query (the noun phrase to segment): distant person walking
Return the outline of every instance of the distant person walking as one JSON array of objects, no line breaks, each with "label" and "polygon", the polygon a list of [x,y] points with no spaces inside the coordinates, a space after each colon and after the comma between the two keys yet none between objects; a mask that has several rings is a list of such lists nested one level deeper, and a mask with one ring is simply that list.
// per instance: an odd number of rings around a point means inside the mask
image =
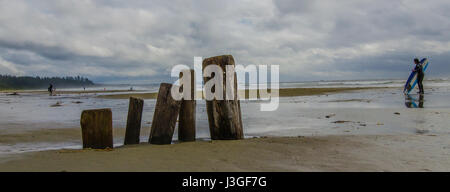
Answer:
[{"label": "distant person walking", "polygon": [[413,71],[416,72],[417,72],[417,81],[419,89],[419,94],[424,94],[424,90],[422,80],[423,82],[424,77],[424,74],[423,67],[418,58],[415,58],[414,61],[415,65],[416,65]]},{"label": "distant person walking", "polygon": [[53,86],[52,84],[49,84],[48,91],[50,96],[54,95],[53,94],[53,89],[54,91]]}]

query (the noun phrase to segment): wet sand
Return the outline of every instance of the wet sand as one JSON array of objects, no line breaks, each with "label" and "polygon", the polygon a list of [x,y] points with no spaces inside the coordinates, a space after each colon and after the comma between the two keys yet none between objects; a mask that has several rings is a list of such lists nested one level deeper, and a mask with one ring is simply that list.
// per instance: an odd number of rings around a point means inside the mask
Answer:
[{"label": "wet sand", "polygon": [[[160,146],[143,143],[139,145],[120,147],[110,150],[87,150],[75,149],[53,150],[4,154],[0,155],[0,171],[450,171],[450,133],[447,128],[450,113],[447,107],[434,109],[380,108],[308,108],[308,103],[285,102],[280,104],[280,110],[266,116],[260,115],[251,125],[259,127],[256,134],[271,135],[271,132],[261,133],[268,125],[265,121],[275,121],[271,117],[295,112],[293,122],[276,124],[277,129],[267,129],[278,133],[274,136],[233,141],[200,141]],[[28,127],[21,124],[4,124],[6,131],[0,132],[0,147],[24,143],[31,144],[69,142],[81,145],[81,131],[80,127],[53,129],[46,128],[46,122],[31,125],[43,129],[14,129],[21,126]],[[298,89],[281,89],[279,95],[321,95],[372,88],[300,88]],[[373,102],[359,98],[332,98],[314,104],[330,105],[342,103],[349,104]],[[119,142],[124,133],[124,128],[114,128],[114,140]],[[147,139],[149,133],[149,124],[144,124],[140,135]],[[316,121],[321,121],[318,125],[326,135],[317,134],[314,126]],[[298,112],[302,108],[309,109],[303,113]],[[306,123],[307,129],[300,127]],[[388,130],[389,135],[380,130]]]},{"label": "wet sand", "polygon": [[[126,90],[88,90],[82,91],[84,90],[65,91],[58,91],[58,90],[54,92],[54,95],[65,94],[83,94],[102,93],[115,93],[134,92],[138,92],[140,91],[132,90],[134,91]],[[0,90],[0,93],[3,93],[8,95],[12,95],[29,94],[48,94],[49,92],[45,90]]]},{"label": "wet sand", "polygon": [[[342,87],[340,88],[287,88],[279,89],[279,96],[282,97],[305,96],[317,95],[324,94],[329,94],[341,92],[352,91],[371,89],[382,89],[387,87]],[[154,99],[157,97],[157,93],[130,93],[128,94],[117,94],[101,95],[97,96],[100,98],[109,99],[128,99],[129,97],[133,97],[145,99]],[[249,91],[245,89],[245,98],[249,98]],[[272,91],[269,88],[268,92]],[[201,92],[199,92],[198,95],[201,95]],[[259,99],[259,94],[257,96]]]},{"label": "wet sand", "polygon": [[275,137],[228,141],[203,141],[191,142],[168,145],[152,145],[148,144],[132,145],[111,150],[76,150],[72,149],[45,151],[11,155],[0,160],[0,171],[450,171],[450,163],[448,159],[450,146],[448,135],[389,135],[381,136],[374,135],[372,136],[335,136],[313,137]]},{"label": "wet sand", "polygon": [[[81,134],[81,128],[69,128],[47,129],[43,128],[41,129],[31,130],[16,132],[12,131],[0,133],[0,144],[7,145],[22,143],[38,143],[42,142],[51,143],[63,142],[72,141],[77,141],[81,144],[82,139]],[[117,136],[121,136],[125,135],[125,128],[113,128],[113,134]],[[141,128],[141,134],[147,134],[150,130],[149,126],[145,126]]]}]

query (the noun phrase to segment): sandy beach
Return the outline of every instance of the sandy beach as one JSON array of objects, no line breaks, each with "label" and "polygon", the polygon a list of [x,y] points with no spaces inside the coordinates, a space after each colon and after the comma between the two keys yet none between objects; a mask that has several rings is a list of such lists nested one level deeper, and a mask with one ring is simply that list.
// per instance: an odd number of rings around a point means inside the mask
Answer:
[{"label": "sandy beach", "polygon": [[[450,133],[447,128],[450,111],[447,106],[434,108],[443,105],[438,102],[445,98],[448,91],[432,88],[435,93],[427,96],[426,109],[411,109],[396,101],[405,102],[393,88],[377,87],[342,87],[340,88],[288,88],[280,90],[280,106],[278,110],[270,113],[255,113],[259,108],[259,103],[250,101],[242,102],[244,122],[245,139],[232,141],[209,141],[207,120],[204,113],[204,105],[200,101],[198,112],[198,140],[194,142],[180,143],[176,139],[172,145],[151,145],[146,142],[149,134],[154,103],[153,93],[132,93],[118,90],[110,92],[92,91],[84,96],[77,96],[82,92],[72,91],[63,92],[57,97],[48,99],[43,92],[20,92],[18,96],[7,95],[5,91],[2,101],[4,106],[18,105],[22,109],[14,113],[9,120],[1,122],[0,143],[0,171],[168,171],[450,171]],[[115,148],[110,150],[81,149],[81,130],[79,126],[79,113],[81,109],[113,106],[114,118],[114,138]],[[147,106],[141,129],[141,144],[137,145],[122,146],[125,128],[128,96],[145,97]],[[17,122],[14,115],[21,119],[25,116],[41,116],[39,114],[55,117],[51,120],[41,119]],[[3,111],[6,116],[19,107]],[[57,107],[51,106],[56,100],[62,104]],[[19,104],[25,100],[30,100],[28,105]],[[35,105],[35,101],[47,103]],[[35,108],[42,111],[35,113]],[[50,111],[42,112],[43,108]]]},{"label": "sandy beach", "polygon": [[450,171],[450,164],[448,160],[450,144],[448,135],[444,136],[428,135],[396,135],[394,136],[337,136],[315,137],[280,137],[260,138],[231,141],[202,141],[163,145],[140,144],[117,148],[112,150],[56,150],[13,155],[0,161],[0,171]]},{"label": "sandy beach", "polygon": [[[140,91],[126,90],[61,90],[63,91],[58,90],[56,91],[54,91],[54,95],[69,94],[87,94],[106,93],[115,93],[134,92],[138,92]],[[45,90],[0,90],[0,93],[3,93],[9,95],[32,94],[48,94],[49,92]]]},{"label": "sandy beach", "polygon": [[[353,91],[369,89],[376,89],[387,88],[385,87],[340,87],[338,88],[287,88],[279,89],[279,97],[305,96],[325,94],[329,94],[349,91]],[[127,93],[123,94],[116,94],[100,95],[96,97],[107,99],[128,99],[129,97],[133,97],[145,99],[154,99],[157,97],[157,93]],[[245,95],[246,99],[250,98],[248,90],[241,90],[242,95]],[[202,94],[201,92],[198,92],[198,96]],[[259,93],[258,93],[257,97],[260,98]],[[271,91],[269,88],[268,92],[270,93]]]}]

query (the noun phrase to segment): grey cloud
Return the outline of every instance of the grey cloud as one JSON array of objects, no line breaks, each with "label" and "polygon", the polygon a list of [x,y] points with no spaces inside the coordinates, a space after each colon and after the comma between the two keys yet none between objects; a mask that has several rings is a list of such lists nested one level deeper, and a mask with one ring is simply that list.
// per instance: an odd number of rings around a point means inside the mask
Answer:
[{"label": "grey cloud", "polygon": [[288,0],[275,0],[274,3],[277,9],[279,10],[280,14],[284,14],[297,13],[295,14],[303,13],[311,11],[314,7],[315,1],[308,1]]},{"label": "grey cloud", "polygon": [[450,5],[449,1],[390,1],[386,0],[374,1],[305,1],[283,0],[209,1],[211,0],[193,1],[136,0],[124,2],[119,0],[79,1],[44,1],[19,0],[15,1],[0,1],[0,58],[9,62],[7,66],[12,66],[30,75],[83,75],[105,81],[139,79],[163,79],[170,74],[171,66],[178,64],[192,65],[194,56],[201,56],[205,57],[231,53],[240,64],[279,64],[282,80],[297,80],[345,78],[365,78],[368,74],[382,78],[393,78],[402,76],[413,57],[431,57],[434,69],[440,69],[440,73],[429,72],[433,75],[449,75],[446,59],[450,57],[450,23],[449,19]]},{"label": "grey cloud", "polygon": [[19,50],[23,50],[32,52],[47,58],[51,60],[67,60],[72,59],[76,57],[77,56],[73,53],[61,47],[53,46],[47,46],[30,42],[9,42],[0,40],[0,47],[10,49]]}]

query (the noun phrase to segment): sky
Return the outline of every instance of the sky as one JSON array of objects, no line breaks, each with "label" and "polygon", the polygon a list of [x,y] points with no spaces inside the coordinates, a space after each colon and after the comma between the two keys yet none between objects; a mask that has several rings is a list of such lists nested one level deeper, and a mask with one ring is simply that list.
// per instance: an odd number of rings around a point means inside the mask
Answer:
[{"label": "sky", "polygon": [[205,0],[50,0],[43,1],[26,0],[0,0],[0,74],[39,76],[85,76],[97,82],[128,82],[132,83],[162,81],[169,78],[172,67],[179,64],[193,66],[194,56],[205,58],[218,55],[231,54],[239,65],[280,65],[280,81],[344,80],[349,79],[393,79],[406,78],[412,68],[413,58],[429,58],[431,62],[427,77],[448,77],[450,73],[450,1],[446,0],[339,0],[304,1],[296,0],[229,0],[225,1]]}]

